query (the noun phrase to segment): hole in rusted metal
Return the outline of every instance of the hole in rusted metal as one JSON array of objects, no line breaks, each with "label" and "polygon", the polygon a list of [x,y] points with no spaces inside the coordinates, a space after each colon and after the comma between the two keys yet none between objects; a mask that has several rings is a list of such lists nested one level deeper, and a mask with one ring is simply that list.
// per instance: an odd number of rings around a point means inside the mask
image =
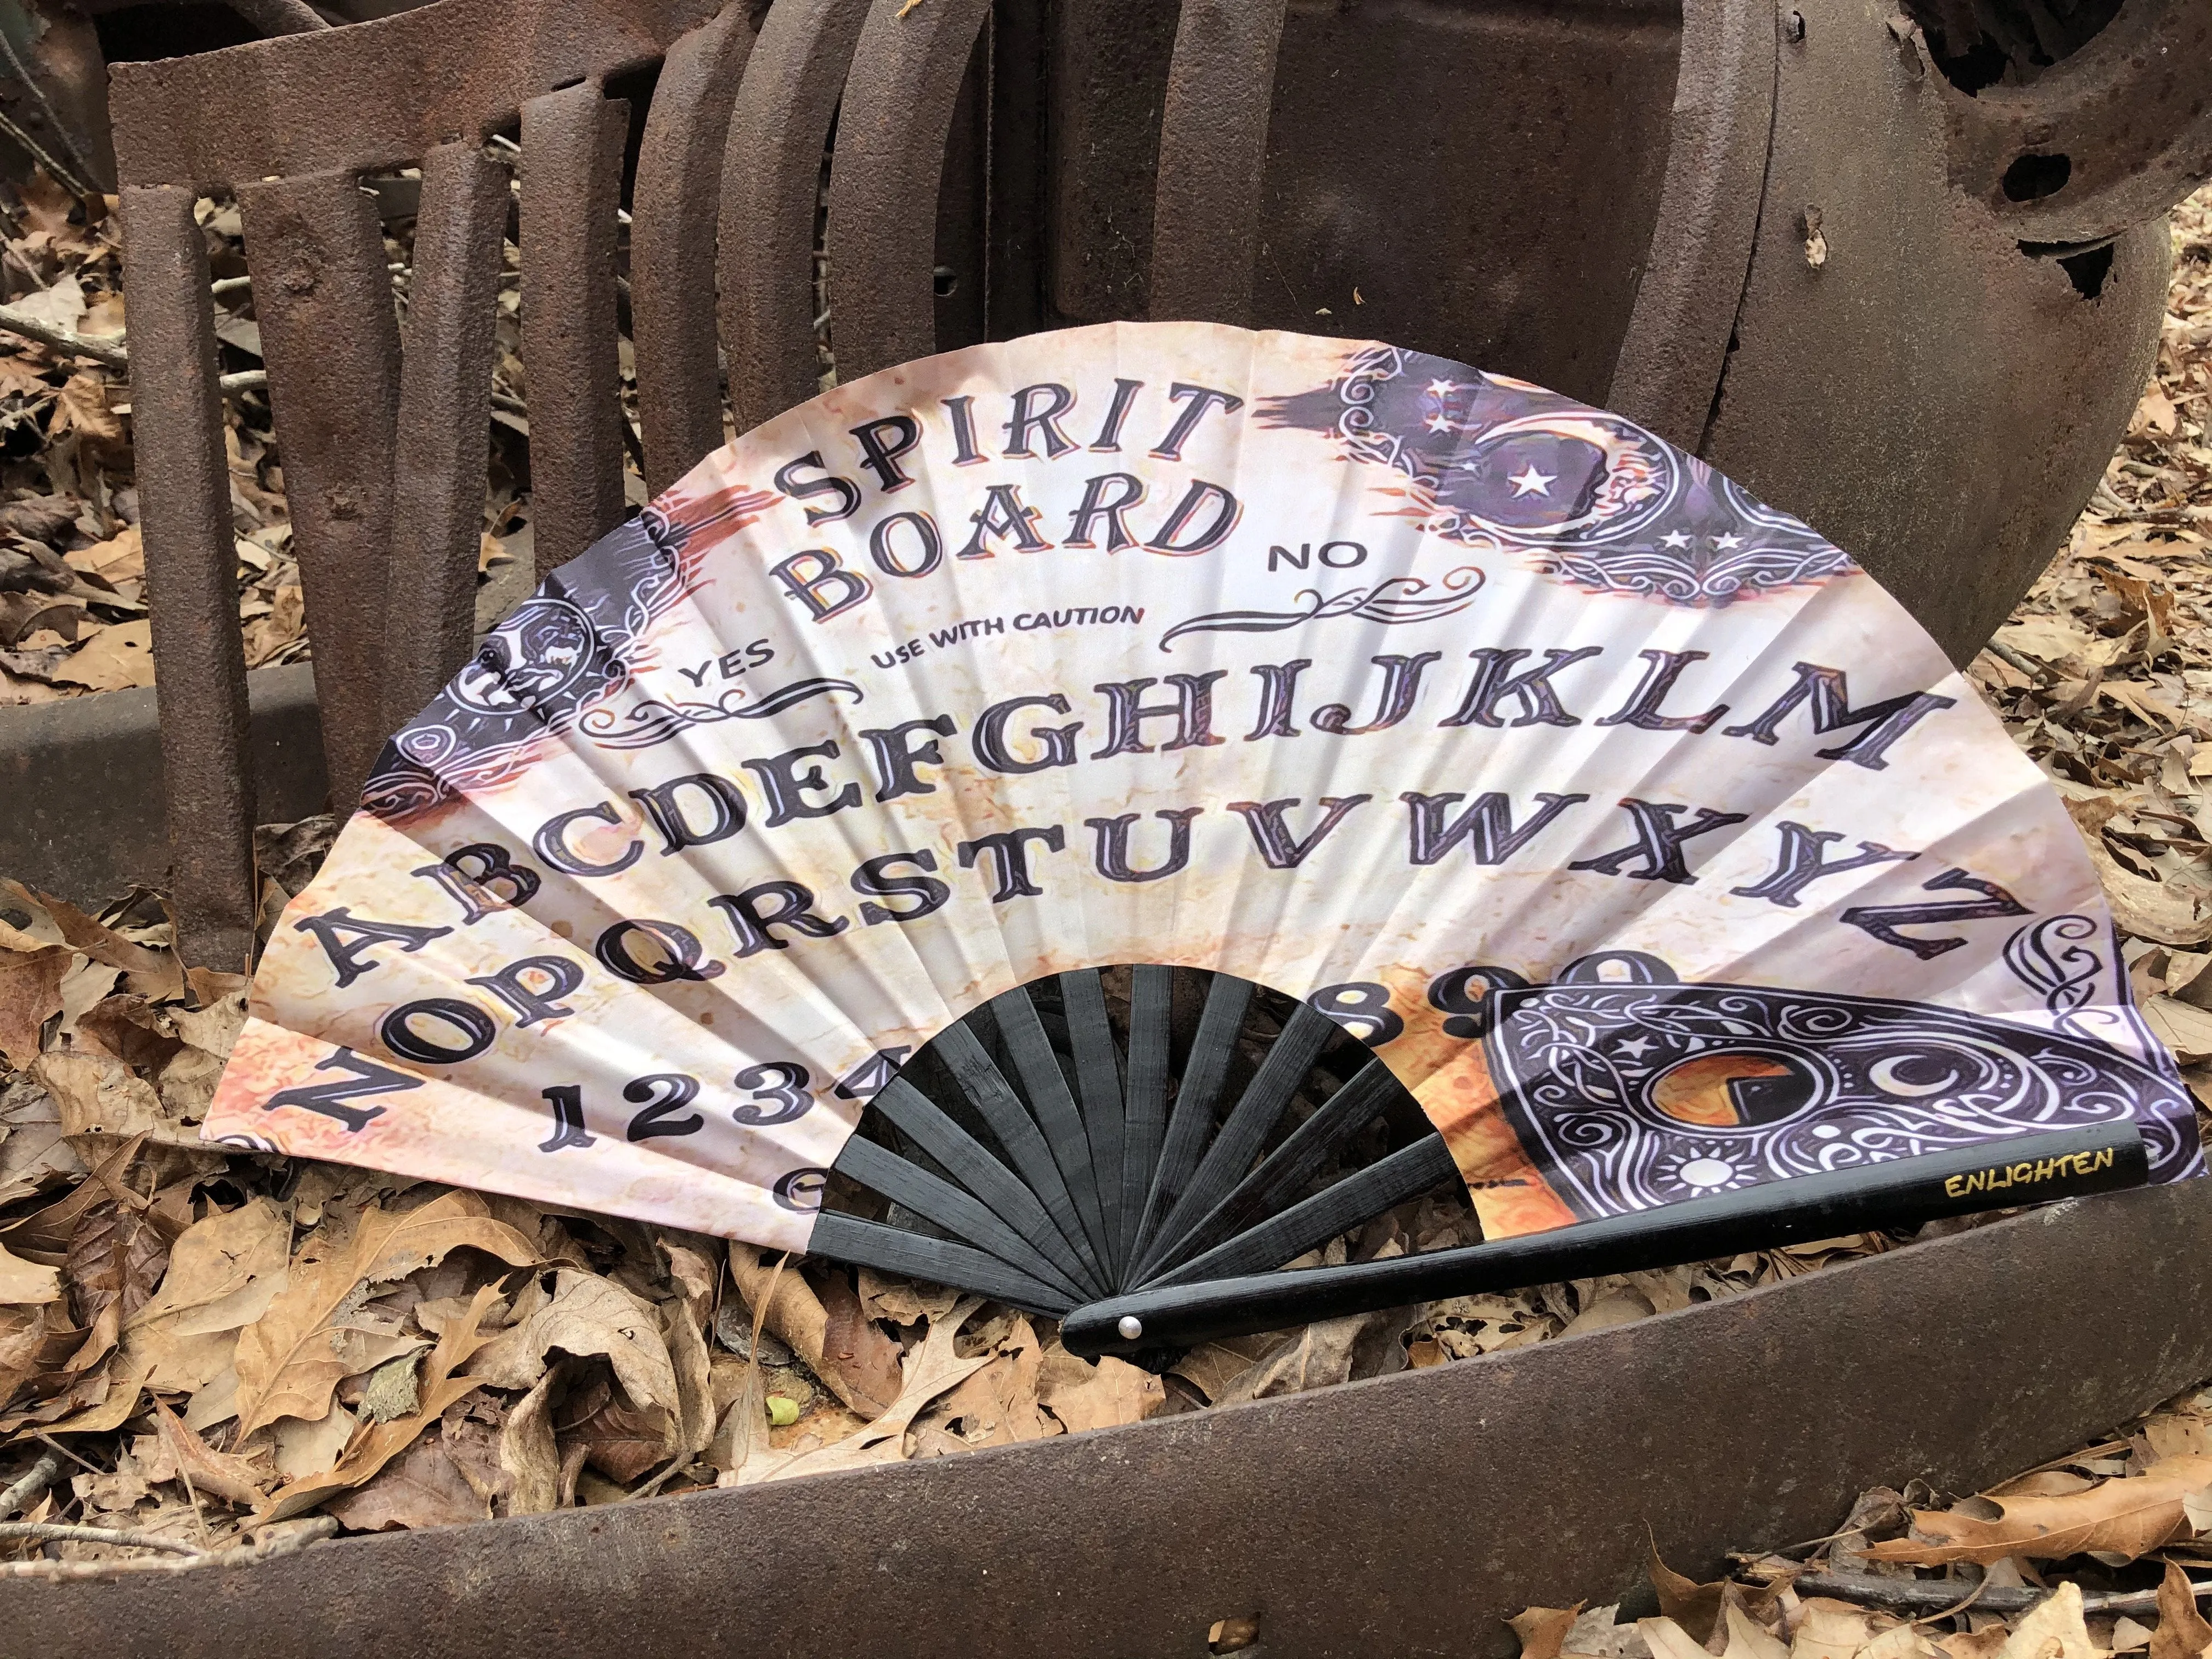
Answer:
[{"label": "hole in rusted metal", "polygon": [[2052,155],[2026,153],[2014,159],[2002,178],[2001,187],[2007,199],[2015,202],[2029,202],[2048,198],[2063,188],[2070,178],[2071,159],[2063,154]]},{"label": "hole in rusted metal", "polygon": [[1918,23],[1938,69],[1952,84],[1971,95],[2000,82],[2022,85],[2051,65],[2072,55],[2100,33],[2118,12],[2123,0],[2081,0],[2070,6],[2045,5],[2041,0],[1902,0],[1905,11]]},{"label": "hole in rusted metal", "polygon": [[2087,299],[2098,299],[2113,264],[2114,241],[2109,238],[2096,241],[2078,243],[2041,243],[2023,241],[2018,245],[2021,252],[2032,258],[2055,259],[2078,292]]}]

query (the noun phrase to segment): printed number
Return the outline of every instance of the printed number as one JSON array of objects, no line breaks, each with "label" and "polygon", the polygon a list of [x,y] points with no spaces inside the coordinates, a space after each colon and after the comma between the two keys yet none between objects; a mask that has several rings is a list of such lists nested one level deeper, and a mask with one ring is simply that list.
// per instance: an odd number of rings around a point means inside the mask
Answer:
[{"label": "printed number", "polygon": [[556,1128],[552,1137],[537,1146],[541,1152],[550,1154],[568,1146],[586,1147],[595,1144],[595,1137],[586,1132],[580,1085],[571,1084],[550,1087],[543,1091],[543,1097],[552,1107]]},{"label": "printed number", "polygon": [[800,1213],[819,1212],[830,1171],[817,1168],[808,1168],[793,1171],[778,1179],[771,1189],[774,1200],[781,1207]]},{"label": "printed number", "polygon": [[1473,966],[1455,969],[1437,977],[1428,988],[1427,999],[1431,1006],[1447,1015],[1441,1026],[1445,1036],[1474,1040],[1486,1036],[1496,1021],[1496,1006],[1492,999],[1498,990],[1526,988],[1527,980],[1511,969],[1496,967]]},{"label": "printed number", "polygon": [[837,1084],[833,1092],[840,1099],[868,1101],[896,1077],[904,1057],[913,1051],[908,1045],[878,1050]]},{"label": "printed number", "polygon": [[705,1118],[696,1112],[679,1119],[673,1117],[693,1102],[701,1090],[698,1081],[687,1074],[658,1073],[640,1077],[624,1086],[623,1099],[632,1103],[645,1103],[645,1109],[632,1118],[627,1130],[627,1140],[636,1142],[659,1136],[691,1134],[703,1127]]},{"label": "printed number", "polygon": [[808,1089],[811,1080],[808,1068],[793,1061],[757,1064],[736,1073],[735,1085],[751,1091],[753,1101],[765,1104],[740,1104],[732,1109],[732,1116],[740,1125],[765,1126],[790,1122],[805,1114],[814,1103]]},{"label": "printed number", "polygon": [[1389,991],[1379,982],[1352,981],[1320,988],[1308,1000],[1312,1007],[1345,1028],[1368,1047],[1379,1047],[1396,1038],[1404,1030],[1403,1020],[1389,1009]]}]

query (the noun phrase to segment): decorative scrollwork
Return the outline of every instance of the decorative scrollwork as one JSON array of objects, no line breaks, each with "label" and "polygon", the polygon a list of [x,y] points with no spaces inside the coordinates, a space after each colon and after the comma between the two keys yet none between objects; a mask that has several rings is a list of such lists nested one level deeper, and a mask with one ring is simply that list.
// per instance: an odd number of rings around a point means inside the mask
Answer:
[{"label": "decorative scrollwork", "polygon": [[526,768],[550,739],[573,729],[630,685],[641,641],[655,620],[697,587],[708,541],[701,532],[722,525],[738,529],[774,504],[774,495],[730,486],[700,496],[652,505],[555,573],[480,642],[476,654],[436,699],[386,745],[363,789],[363,809],[388,822],[401,823],[465,793],[480,793],[499,787]]},{"label": "decorative scrollwork", "polygon": [[1280,631],[1318,621],[1348,616],[1388,626],[1429,621],[1455,614],[1472,604],[1485,578],[1477,568],[1463,565],[1446,574],[1437,585],[1443,591],[1428,595],[1431,582],[1419,578],[1396,576],[1371,586],[1324,597],[1317,589],[1304,589],[1293,597],[1299,608],[1288,611],[1237,611],[1206,614],[1176,624],[1163,634],[1158,647],[1164,652],[1182,635],[1206,632],[1263,633]]},{"label": "decorative scrollwork", "polygon": [[1509,554],[1583,587],[1695,606],[1722,606],[1746,594],[1819,582],[1856,568],[1849,557],[1796,520],[1759,503],[1710,467],[1627,420],[1530,386],[1421,355],[1376,345],[1356,352],[1330,386],[1267,402],[1260,414],[1265,422],[1327,433],[1356,459],[1402,475],[1427,532],[1476,550]]},{"label": "decorative scrollwork", "polygon": [[709,702],[643,701],[619,713],[605,706],[588,710],[579,721],[577,728],[601,747],[627,750],[654,746],[688,728],[734,720],[765,719],[815,696],[848,692],[856,702],[865,699],[861,687],[844,679],[816,678],[797,682],[756,698],[738,687]]},{"label": "decorative scrollwork", "polygon": [[2091,1035],[2080,1012],[2094,1000],[2098,980],[2106,967],[2103,957],[2086,943],[2105,933],[2104,927],[2092,918],[2076,914],[2043,918],[2016,931],[2004,945],[2003,960],[2025,984],[2040,992],[2058,1028],[2084,1036]]},{"label": "decorative scrollwork", "polygon": [[2100,1041],[1928,1005],[1753,986],[1583,981],[1499,991],[1486,1053],[1510,1120],[1561,1197],[1584,1218],[1616,1215],[1765,1182],[1888,1161],[2041,1131],[2132,1118],[2142,1127],[2157,1180],[2172,1179],[2196,1166],[2192,1108],[2177,1078]]}]

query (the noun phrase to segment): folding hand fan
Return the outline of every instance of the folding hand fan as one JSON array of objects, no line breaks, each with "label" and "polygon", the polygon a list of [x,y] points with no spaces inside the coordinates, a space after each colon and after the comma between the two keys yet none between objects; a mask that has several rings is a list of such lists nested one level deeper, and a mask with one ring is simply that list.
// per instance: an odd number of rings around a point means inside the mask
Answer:
[{"label": "folding hand fan", "polygon": [[[231,1143],[372,1165],[914,1273],[1060,1316],[1078,1351],[1139,1348],[1480,1286],[1637,1265],[2200,1172],[2191,1102],[2136,1013],[2091,866],[2059,802],[1920,629],[1843,552],[1630,422],[1526,385],[1387,346],[1168,323],[1109,325],[968,349],[846,385],[741,438],[520,605],[448,689],[394,739],[320,877],[284,914],[205,1132]],[[1396,1261],[1271,1272],[1392,1205],[1453,1180],[1471,1194],[1486,1243]]]}]

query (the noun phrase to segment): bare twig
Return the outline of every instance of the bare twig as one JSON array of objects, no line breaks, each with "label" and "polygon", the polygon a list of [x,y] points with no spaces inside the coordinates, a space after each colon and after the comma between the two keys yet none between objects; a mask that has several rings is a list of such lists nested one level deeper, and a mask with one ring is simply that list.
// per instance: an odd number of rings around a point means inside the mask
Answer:
[{"label": "bare twig", "polygon": [[64,1460],[55,1450],[48,1449],[25,1474],[0,1494],[0,1520],[9,1519],[21,1510],[30,1507],[58,1476],[64,1467]]},{"label": "bare twig", "polygon": [[20,1522],[0,1522],[0,1539],[26,1539],[39,1541],[77,1541],[142,1547],[196,1556],[204,1553],[198,1547],[144,1531],[58,1523]]},{"label": "bare twig", "polygon": [[[1939,1613],[1957,1609],[1961,1586],[1956,1583],[1887,1577],[1867,1574],[1833,1572],[1804,1572],[1794,1578],[1794,1588],[1800,1595],[1820,1595],[1892,1612],[1916,1615]],[[1974,1611],[2007,1616],[2027,1612],[2049,1596],[2049,1590],[2024,1587],[1988,1587],[1972,1601]],[[2130,1614],[2156,1611],[2157,1590],[2091,1593],[2083,1596],[2084,1613]],[[2212,1595],[2212,1580],[2191,1582],[2198,1600]]]},{"label": "bare twig", "polygon": [[1992,639],[1984,648],[2002,661],[2036,681],[2045,681],[2050,678],[2051,672],[2045,665],[2037,663],[2014,649]]},{"label": "bare twig", "polygon": [[118,369],[128,366],[127,347],[118,342],[85,337],[59,327],[13,307],[0,306],[0,329],[35,341],[64,353],[94,361]]},{"label": "bare twig", "polygon": [[167,1573],[191,1571],[208,1567],[244,1565],[294,1553],[337,1533],[339,1523],[331,1516],[317,1516],[307,1524],[254,1544],[184,1556],[142,1557],[89,1562],[24,1561],[0,1565],[0,1577],[33,1577],[49,1581],[103,1578],[151,1572]]}]

